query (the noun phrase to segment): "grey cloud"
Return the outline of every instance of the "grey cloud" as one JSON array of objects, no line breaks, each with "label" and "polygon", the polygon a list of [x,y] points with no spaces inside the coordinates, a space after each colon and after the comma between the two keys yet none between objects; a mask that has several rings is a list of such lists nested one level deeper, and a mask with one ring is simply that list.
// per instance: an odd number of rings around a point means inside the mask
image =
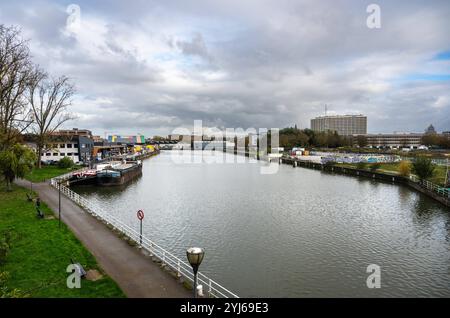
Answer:
[{"label": "grey cloud", "polygon": [[192,37],[193,38],[189,41],[176,41],[176,46],[181,50],[183,54],[187,55],[198,56],[205,59],[206,60],[210,61],[211,59],[210,55],[209,54],[204,40],[201,34],[197,33]]},{"label": "grey cloud", "polygon": [[308,127],[310,117],[322,114],[325,103],[335,112],[363,112],[369,116],[369,130],[373,132],[420,131],[431,122],[440,130],[449,130],[450,106],[432,107],[439,96],[448,96],[450,81],[409,81],[407,75],[415,72],[437,53],[450,50],[448,37],[450,6],[447,1],[435,1],[431,7],[420,1],[377,1],[382,10],[382,29],[372,31],[365,26],[367,2],[361,1],[244,1],[137,1],[133,2],[115,1],[101,2],[79,1],[83,18],[101,25],[107,31],[97,44],[96,33],[85,35],[96,44],[86,48],[74,38],[61,36],[66,17],[65,7],[53,0],[37,2],[20,1],[0,4],[0,17],[4,23],[19,25],[30,35],[33,53],[38,63],[56,73],[64,73],[76,81],[79,97],[73,111],[87,115],[68,125],[78,125],[93,129],[148,133],[169,133],[175,126],[191,126],[196,119],[203,119],[205,125],[229,127],[281,127],[296,123],[301,127]]}]

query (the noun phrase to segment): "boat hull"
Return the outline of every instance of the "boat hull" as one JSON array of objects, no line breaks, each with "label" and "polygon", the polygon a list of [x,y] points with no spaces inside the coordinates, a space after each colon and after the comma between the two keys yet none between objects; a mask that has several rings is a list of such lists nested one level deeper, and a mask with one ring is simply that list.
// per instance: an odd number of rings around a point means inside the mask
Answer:
[{"label": "boat hull", "polygon": [[138,177],[142,175],[142,165],[138,164],[128,169],[124,170],[119,173],[101,173],[97,174],[96,183],[101,186],[114,186],[121,185],[125,184]]}]

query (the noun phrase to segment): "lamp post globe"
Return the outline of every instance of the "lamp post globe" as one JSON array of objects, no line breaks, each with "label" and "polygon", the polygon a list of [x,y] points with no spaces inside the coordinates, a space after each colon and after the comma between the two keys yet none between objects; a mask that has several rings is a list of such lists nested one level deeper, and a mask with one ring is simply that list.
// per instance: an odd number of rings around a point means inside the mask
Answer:
[{"label": "lamp post globe", "polygon": [[194,298],[198,297],[197,296],[197,275],[198,269],[203,260],[204,256],[205,253],[203,248],[195,247],[190,247],[192,248],[188,248],[186,252],[188,260],[193,269],[194,275],[194,287],[193,285],[194,293]]}]

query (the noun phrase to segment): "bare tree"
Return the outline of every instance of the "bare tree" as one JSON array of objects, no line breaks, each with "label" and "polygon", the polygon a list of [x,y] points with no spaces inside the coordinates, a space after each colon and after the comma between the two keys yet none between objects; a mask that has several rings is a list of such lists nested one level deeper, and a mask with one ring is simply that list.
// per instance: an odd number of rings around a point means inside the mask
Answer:
[{"label": "bare tree", "polygon": [[14,27],[6,27],[0,24],[0,150],[6,149],[13,145],[16,141],[18,136],[30,126],[32,121],[29,116],[30,114],[27,106],[26,91],[28,87],[36,81],[35,74],[28,47],[27,42],[20,37],[20,30]]},{"label": "bare tree", "polygon": [[74,85],[70,82],[68,77],[64,76],[57,78],[49,78],[44,72],[37,72],[39,80],[29,87],[28,97],[34,123],[32,127],[36,136],[38,168],[41,168],[41,160],[42,152],[49,141],[50,136],[65,122],[74,118],[72,114],[68,112],[68,108],[72,103],[72,97],[75,93]]}]

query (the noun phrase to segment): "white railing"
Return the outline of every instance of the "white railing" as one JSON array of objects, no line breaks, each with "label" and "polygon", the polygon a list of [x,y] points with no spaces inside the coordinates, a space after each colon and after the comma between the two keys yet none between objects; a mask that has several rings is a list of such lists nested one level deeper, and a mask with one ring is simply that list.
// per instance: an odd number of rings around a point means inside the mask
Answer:
[{"label": "white railing", "polygon": [[[81,206],[89,213],[109,226],[123,234],[142,248],[148,252],[150,256],[154,257],[161,262],[161,266],[169,268],[177,274],[177,277],[183,277],[193,283],[194,279],[192,268],[188,263],[182,260],[143,235],[142,236],[142,246],[140,243],[140,233],[105,211],[97,204],[86,199],[63,185],[65,180],[71,177],[74,173],[70,173],[51,179],[51,185],[57,189],[60,183],[62,193],[74,202]],[[209,297],[232,298],[238,298],[238,296],[200,272],[198,272],[198,284],[202,284]]]},{"label": "white railing", "polygon": [[436,193],[441,196],[447,199],[450,199],[450,193],[448,189],[437,185],[429,181],[425,180],[424,179],[421,183],[420,180],[420,179],[414,175],[410,175],[410,180],[413,180],[411,181],[419,183],[426,189]]},{"label": "white railing", "polygon": [[63,180],[67,180],[71,178],[75,173],[83,172],[84,171],[91,170],[90,168],[86,167],[79,169],[59,176],[55,178],[51,179],[51,182],[53,182],[53,179]]}]

